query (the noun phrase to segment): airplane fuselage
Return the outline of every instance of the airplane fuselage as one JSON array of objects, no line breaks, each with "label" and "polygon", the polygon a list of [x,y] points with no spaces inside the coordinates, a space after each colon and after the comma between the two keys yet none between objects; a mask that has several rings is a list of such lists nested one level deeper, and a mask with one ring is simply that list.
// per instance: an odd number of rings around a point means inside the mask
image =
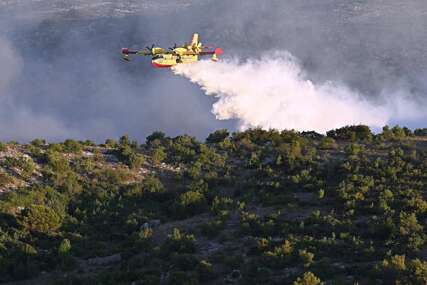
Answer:
[{"label": "airplane fuselage", "polygon": [[152,65],[157,68],[169,68],[174,66],[178,64],[187,64],[194,63],[198,61],[198,55],[181,55],[165,54],[161,54],[163,55],[158,55],[153,57],[152,60]]}]

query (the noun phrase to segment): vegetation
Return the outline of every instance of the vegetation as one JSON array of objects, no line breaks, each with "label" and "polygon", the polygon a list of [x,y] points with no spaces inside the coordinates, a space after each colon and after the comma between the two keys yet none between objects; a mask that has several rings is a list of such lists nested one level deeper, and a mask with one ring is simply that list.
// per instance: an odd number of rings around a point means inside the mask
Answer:
[{"label": "vegetation", "polygon": [[0,143],[0,283],[31,280],[31,284],[296,284],[427,284],[427,222],[427,144],[425,129],[410,130],[406,128],[385,126],[380,134],[374,134],[367,126],[348,126],[328,132],[326,136],[311,132],[249,130],[231,134],[226,130],[219,130],[208,136],[204,144],[187,135],[172,138],[161,132],[155,132],[141,145],[125,136],[118,140],[108,139],[103,145],[71,140],[53,144],[37,139],[26,145],[14,143]]}]

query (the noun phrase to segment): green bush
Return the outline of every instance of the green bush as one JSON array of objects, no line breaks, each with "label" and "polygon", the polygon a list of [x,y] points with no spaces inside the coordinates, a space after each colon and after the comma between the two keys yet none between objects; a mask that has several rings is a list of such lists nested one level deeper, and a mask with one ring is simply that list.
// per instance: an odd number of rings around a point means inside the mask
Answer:
[{"label": "green bush", "polygon": [[427,136],[427,128],[418,128],[420,129],[416,129],[414,132],[414,135],[419,136]]},{"label": "green bush", "polygon": [[331,137],[324,137],[320,140],[319,147],[321,149],[336,149],[338,146],[335,140]]},{"label": "green bush", "polygon": [[154,176],[149,176],[145,178],[143,182],[143,191],[145,191],[151,193],[161,193],[165,192],[166,189],[165,188],[161,181],[156,177]]},{"label": "green bush", "polygon": [[72,153],[77,153],[81,152],[83,148],[81,144],[81,143],[78,142],[74,140],[68,139],[64,142],[64,146],[63,149],[65,152]]},{"label": "green bush", "polygon": [[292,283],[294,284],[292,285],[320,285],[324,284],[319,278],[312,273],[310,272],[306,272],[302,277],[298,277],[298,279]]},{"label": "green bush", "polygon": [[39,205],[32,205],[27,208],[23,210],[21,214],[22,216],[22,222],[25,227],[30,230],[33,231],[49,234],[57,231],[61,225],[62,217],[53,210],[45,206]]},{"label": "green bush", "polygon": [[146,140],[146,144],[150,146],[154,146],[159,145],[165,140],[166,136],[163,132],[155,131],[157,132],[153,132],[151,135],[147,136]]},{"label": "green bush", "polygon": [[13,182],[13,178],[8,174],[6,173],[0,172],[0,186],[3,187]]},{"label": "green bush", "polygon": [[209,134],[209,135],[206,140],[207,143],[220,143],[224,141],[225,139],[229,137],[230,133],[225,129],[220,129],[222,130],[218,130],[213,133]]},{"label": "green bush", "polygon": [[195,244],[196,239],[195,239],[194,235],[186,234],[182,232],[178,229],[174,228],[171,234],[168,235],[168,238],[162,246],[162,250],[165,255],[169,255],[172,253],[194,253],[196,249]]},{"label": "green bush", "polygon": [[7,149],[7,145],[1,142],[0,143],[0,152],[5,151]]},{"label": "green bush", "polygon": [[141,154],[137,153],[132,147],[127,144],[126,145],[123,141],[127,141],[123,139],[122,142],[119,148],[116,153],[120,161],[127,165],[132,169],[140,168],[144,163],[145,161],[145,157]]},{"label": "green bush", "polygon": [[364,141],[368,142],[372,140],[373,136],[373,134],[369,128],[368,126],[360,125],[356,126],[348,126],[330,131],[327,132],[327,136],[338,140],[349,140],[354,142],[357,141]]},{"label": "green bush", "polygon": [[167,158],[167,153],[166,155],[165,148],[160,146],[159,146],[154,148],[151,155],[152,155],[152,159],[155,164],[159,164]]}]

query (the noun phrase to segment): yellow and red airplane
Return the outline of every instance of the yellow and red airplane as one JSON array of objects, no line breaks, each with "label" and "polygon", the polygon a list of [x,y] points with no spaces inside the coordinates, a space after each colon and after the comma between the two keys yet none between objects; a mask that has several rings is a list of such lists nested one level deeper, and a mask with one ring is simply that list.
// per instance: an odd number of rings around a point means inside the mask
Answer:
[{"label": "yellow and red airplane", "polygon": [[180,46],[176,45],[168,50],[158,47],[154,45],[150,48],[149,46],[144,50],[137,50],[133,51],[128,48],[123,48],[121,52],[124,60],[129,61],[130,59],[130,55],[152,56],[152,65],[157,68],[169,68],[179,64],[188,64],[197,62],[201,56],[211,55],[214,62],[218,61],[219,57],[224,51],[220,48],[213,48],[205,46],[199,41],[199,35],[194,33],[191,43]]}]

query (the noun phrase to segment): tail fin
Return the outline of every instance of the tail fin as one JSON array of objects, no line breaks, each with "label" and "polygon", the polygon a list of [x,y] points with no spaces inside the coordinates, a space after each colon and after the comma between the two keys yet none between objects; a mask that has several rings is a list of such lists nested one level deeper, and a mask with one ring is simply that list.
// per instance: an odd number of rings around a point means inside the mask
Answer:
[{"label": "tail fin", "polygon": [[197,46],[199,43],[199,34],[195,33],[194,35],[193,33],[193,36],[191,44],[193,46]]}]

